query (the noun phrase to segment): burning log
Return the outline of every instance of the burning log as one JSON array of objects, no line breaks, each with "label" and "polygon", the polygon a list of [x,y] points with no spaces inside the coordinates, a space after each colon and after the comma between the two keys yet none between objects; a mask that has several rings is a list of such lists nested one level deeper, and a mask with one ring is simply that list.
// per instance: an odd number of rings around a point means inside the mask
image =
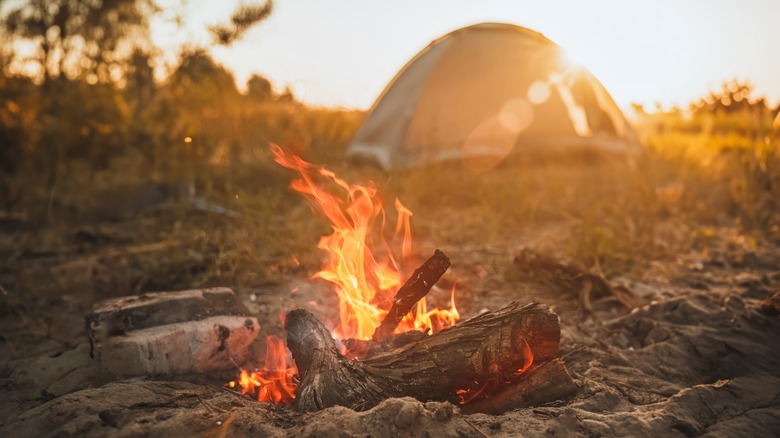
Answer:
[{"label": "burning log", "polygon": [[373,339],[367,340],[352,339],[352,338],[341,341],[347,350],[347,355],[351,358],[355,357],[364,358],[378,354],[385,351],[403,346],[413,341],[422,339],[428,335],[430,331],[411,330],[406,332],[391,335],[380,342],[374,341]]},{"label": "burning log", "polygon": [[411,311],[413,306],[429,292],[432,287],[450,267],[450,259],[441,251],[436,249],[433,255],[420,267],[414,273],[398,291],[394,297],[392,306],[381,323],[374,332],[372,339],[376,342],[380,342],[390,337],[403,317]]},{"label": "burning log", "polygon": [[578,294],[580,306],[584,314],[588,315],[593,313],[592,296],[596,295],[603,296],[610,296],[628,310],[645,305],[645,301],[638,297],[625,287],[611,285],[602,275],[592,272],[578,263],[564,263],[551,256],[545,255],[526,248],[514,260],[515,265],[534,279],[557,289],[566,289],[571,290]]},{"label": "burning log", "polygon": [[439,332],[360,360],[350,360],[340,354],[329,332],[315,316],[304,310],[294,310],[288,316],[285,324],[288,334],[287,344],[299,369],[301,381],[293,407],[302,411],[313,411],[336,405],[362,410],[370,408],[389,397],[411,396],[421,400],[456,400],[455,393],[460,389],[476,387],[490,381],[510,381],[515,373],[533,363],[546,362],[556,357],[560,340],[559,318],[547,305],[514,303],[498,311],[482,314]]},{"label": "burning log", "polygon": [[479,413],[484,413],[496,415],[518,408],[536,406],[563,398],[572,395],[577,391],[577,387],[561,359],[556,359],[531,368],[516,381],[501,391],[490,396],[465,405],[460,409],[464,414]]}]

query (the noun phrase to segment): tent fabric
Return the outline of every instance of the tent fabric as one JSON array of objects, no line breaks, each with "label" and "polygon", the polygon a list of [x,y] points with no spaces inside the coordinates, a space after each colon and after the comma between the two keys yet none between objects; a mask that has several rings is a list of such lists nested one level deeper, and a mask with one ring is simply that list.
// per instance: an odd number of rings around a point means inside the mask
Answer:
[{"label": "tent fabric", "polygon": [[493,167],[511,155],[534,151],[566,152],[576,148],[606,150],[633,154],[642,148],[613,99],[595,77],[582,67],[570,63],[561,48],[539,33],[515,25],[492,23],[483,23],[454,31],[434,41],[411,60],[394,78],[374,104],[368,116],[348,147],[347,154],[349,158],[372,161],[387,170],[407,168],[434,162],[457,160],[483,168]]}]

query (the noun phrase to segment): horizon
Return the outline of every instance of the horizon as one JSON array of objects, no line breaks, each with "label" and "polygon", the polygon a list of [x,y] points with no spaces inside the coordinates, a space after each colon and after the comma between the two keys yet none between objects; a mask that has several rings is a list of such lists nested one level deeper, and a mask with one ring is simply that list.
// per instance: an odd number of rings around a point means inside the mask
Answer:
[{"label": "horizon", "polygon": [[[771,107],[780,103],[780,79],[771,72],[780,72],[780,57],[769,56],[761,41],[780,40],[780,27],[772,25],[772,17],[780,16],[780,3],[763,0],[739,2],[697,0],[678,4],[671,0],[648,3],[623,4],[602,0],[585,5],[564,1],[536,4],[498,0],[474,4],[460,0],[453,2],[438,0],[417,4],[408,0],[392,3],[363,3],[356,0],[347,0],[325,4],[293,0],[276,2],[271,16],[253,28],[239,41],[228,47],[211,46],[206,50],[215,60],[233,72],[238,87],[243,88],[251,74],[260,74],[272,82],[278,92],[289,86],[298,100],[309,105],[367,110],[402,67],[433,40],[461,27],[482,22],[504,22],[519,25],[540,32],[560,46],[570,57],[593,73],[604,85],[622,109],[638,102],[651,111],[658,102],[663,108],[682,107],[720,88],[722,83],[735,79],[754,85],[754,97],[765,97]],[[180,8],[184,26],[180,29],[161,18],[152,22],[152,39],[162,47],[168,60],[179,54],[173,52],[184,43],[208,45],[207,26],[226,20],[240,0],[230,0],[229,7],[214,8],[213,3],[195,0]],[[164,13],[175,11],[176,5],[163,5]]]}]

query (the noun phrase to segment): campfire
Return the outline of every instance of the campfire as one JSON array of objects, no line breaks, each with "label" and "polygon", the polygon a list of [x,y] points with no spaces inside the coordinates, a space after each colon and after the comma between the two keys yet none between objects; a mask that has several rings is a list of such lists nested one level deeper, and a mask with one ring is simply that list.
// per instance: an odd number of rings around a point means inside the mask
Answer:
[{"label": "campfire", "polygon": [[557,316],[547,305],[514,303],[495,312],[488,312],[462,322],[455,303],[455,286],[451,289],[450,308],[440,309],[429,305],[425,297],[450,266],[450,260],[440,249],[410,274],[412,261],[411,211],[396,198],[394,205],[397,215],[393,238],[385,239],[387,217],[375,184],[355,185],[348,183],[326,168],[314,165],[274,145],[272,152],[277,163],[299,174],[290,186],[305,197],[330,223],[332,232],[319,240],[318,247],[327,253],[326,265],[312,277],[327,282],[338,297],[338,323],[329,330],[313,313],[296,309],[286,316],[287,343],[274,336],[266,337],[267,351],[264,362],[254,371],[241,370],[238,379],[227,384],[261,401],[292,406],[297,410],[310,411],[340,404],[358,410],[371,408],[388,397],[410,396],[423,400],[442,400],[460,404],[470,411],[499,412],[516,407],[542,403],[570,394],[576,389],[562,362],[556,359],[561,333]]}]

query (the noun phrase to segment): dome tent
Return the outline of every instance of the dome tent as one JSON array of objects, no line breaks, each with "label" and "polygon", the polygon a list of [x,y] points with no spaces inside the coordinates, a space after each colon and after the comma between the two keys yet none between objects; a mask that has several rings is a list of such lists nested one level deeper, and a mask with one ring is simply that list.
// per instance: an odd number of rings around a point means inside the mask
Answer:
[{"label": "dome tent", "polygon": [[509,156],[534,151],[562,153],[579,149],[606,151],[633,154],[641,149],[635,135],[615,103],[597,79],[583,68],[570,63],[561,48],[541,34],[515,25],[494,23],[482,23],[454,31],[434,41],[417,55],[396,75],[377,100],[347,149],[347,156],[352,159],[373,162],[386,170],[407,168],[441,161],[462,160],[466,166],[485,169],[495,166]]}]

